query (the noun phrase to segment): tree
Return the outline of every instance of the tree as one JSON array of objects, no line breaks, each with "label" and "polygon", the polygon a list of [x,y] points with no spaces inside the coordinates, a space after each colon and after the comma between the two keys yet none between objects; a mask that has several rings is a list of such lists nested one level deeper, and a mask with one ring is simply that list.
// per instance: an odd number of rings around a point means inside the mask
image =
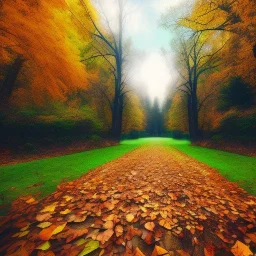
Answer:
[{"label": "tree", "polygon": [[160,136],[163,134],[164,130],[164,121],[165,113],[163,110],[163,108],[161,109],[158,98],[155,98],[153,102],[152,103],[148,97],[147,96],[144,100],[144,104],[146,119],[146,129],[147,133],[151,136]]},{"label": "tree", "polygon": [[192,12],[184,17],[181,17],[179,23],[184,26],[191,28],[195,31],[200,32],[198,31],[226,32],[230,34],[235,34],[247,41],[250,45],[250,54],[253,55],[256,44],[255,40],[256,36],[256,21],[255,17],[256,3],[255,1],[247,0],[213,0],[207,1],[201,0],[197,0],[194,5]]},{"label": "tree", "polygon": [[[35,104],[43,106],[46,102],[57,100],[66,102],[71,94],[80,89],[84,89],[88,88],[89,82],[88,78],[93,79],[94,75],[85,71],[85,66],[80,61],[80,57],[82,46],[88,44],[91,40],[88,33],[82,35],[78,33],[77,27],[71,16],[67,3],[75,1],[53,0],[48,0],[44,1],[36,0],[32,1],[18,0],[11,1],[2,1],[0,9],[0,41],[1,39],[0,56],[1,67],[0,74],[0,80],[2,80],[2,90],[9,91],[10,102],[14,102],[21,107],[28,105],[32,106]],[[91,27],[91,22],[85,18],[84,22],[88,29]],[[17,64],[18,59],[23,60],[21,65]],[[9,79],[10,72],[13,72],[13,78]],[[20,69],[15,67],[20,65]],[[9,70],[13,68],[13,71]]]},{"label": "tree", "polygon": [[[108,30],[108,33],[104,32],[100,27],[94,20],[89,10],[83,0],[80,1],[93,25],[94,29],[91,33],[94,38],[94,43],[93,47],[97,53],[83,60],[86,61],[97,58],[103,58],[107,62],[110,67],[110,71],[114,77],[114,94],[113,99],[107,98],[112,103],[110,104],[112,115],[112,120],[111,131],[112,137],[116,139],[120,139],[122,129],[123,115],[125,96],[128,92],[126,89],[126,83],[124,75],[124,36],[125,6],[125,0],[117,0],[118,12],[118,32],[115,34],[106,15],[104,15],[105,17]],[[110,58],[114,58],[114,62],[110,59]]]},{"label": "tree", "polygon": [[198,113],[200,110],[201,106],[207,98],[211,96],[211,93],[199,102],[198,99],[198,86],[200,79],[202,75],[219,67],[221,63],[218,53],[224,48],[225,42],[221,47],[217,49],[213,49],[207,44],[210,37],[205,36],[202,31],[201,33],[192,34],[189,38],[181,37],[179,44],[180,45],[179,52],[179,63],[178,63],[180,70],[179,72],[181,77],[182,82],[178,86],[178,90],[184,92],[187,96],[188,119],[189,129],[190,136],[192,141],[198,140],[200,135],[199,132],[199,128]]}]

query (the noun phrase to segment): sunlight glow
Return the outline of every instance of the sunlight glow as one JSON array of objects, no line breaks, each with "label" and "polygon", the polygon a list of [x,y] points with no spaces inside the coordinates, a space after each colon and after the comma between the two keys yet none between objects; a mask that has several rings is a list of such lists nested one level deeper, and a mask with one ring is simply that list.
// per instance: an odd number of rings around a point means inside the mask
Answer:
[{"label": "sunlight glow", "polygon": [[[127,14],[124,27],[125,27],[125,37],[131,39],[133,50],[140,52],[143,56],[142,60],[139,58],[130,60],[132,73],[130,75],[133,85],[144,88],[143,93],[148,94],[152,100],[157,97],[162,103],[168,92],[167,87],[173,83],[177,74],[173,67],[175,66],[173,58],[169,54],[168,59],[168,65],[165,58],[160,53],[162,49],[169,49],[169,44],[173,35],[159,26],[159,20],[161,19],[161,15],[167,11],[171,7],[182,4],[189,0],[149,0],[145,1],[129,0],[126,3],[126,12]],[[118,22],[117,18],[118,14],[117,7],[117,0],[92,0],[101,14],[103,24],[107,27],[106,21],[106,17],[113,33],[118,33]]]},{"label": "sunlight glow", "polygon": [[167,92],[167,88],[171,81],[171,78],[170,71],[167,66],[167,64],[163,56],[157,52],[153,52],[153,53],[148,54],[145,60],[142,64],[139,72],[138,73],[138,78],[141,82],[148,89],[148,93],[152,101],[154,98],[158,98],[161,101],[163,101],[165,97]]}]

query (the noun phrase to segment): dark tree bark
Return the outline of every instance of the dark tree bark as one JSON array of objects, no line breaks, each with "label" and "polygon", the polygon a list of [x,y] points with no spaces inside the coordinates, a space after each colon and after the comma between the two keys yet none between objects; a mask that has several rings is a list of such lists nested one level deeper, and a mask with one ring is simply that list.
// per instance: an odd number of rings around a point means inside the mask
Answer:
[{"label": "dark tree bark", "polygon": [[191,141],[197,141],[200,137],[199,127],[198,114],[200,110],[200,105],[197,94],[198,84],[200,76],[206,72],[215,68],[220,65],[220,59],[218,56],[218,52],[223,48],[225,44],[219,49],[216,52],[210,53],[204,50],[204,46],[207,42],[201,40],[201,36],[203,32],[200,32],[187,39],[181,38],[180,45],[181,43],[181,49],[179,53],[182,60],[181,67],[184,70],[180,74],[183,80],[184,80],[184,84],[181,84],[177,89],[187,94],[188,121],[190,137]]},{"label": "dark tree bark", "polygon": [[1,108],[7,105],[10,98],[15,88],[15,83],[17,79],[23,64],[25,60],[20,56],[18,56],[14,61],[7,69],[3,82],[0,88],[0,104]]}]

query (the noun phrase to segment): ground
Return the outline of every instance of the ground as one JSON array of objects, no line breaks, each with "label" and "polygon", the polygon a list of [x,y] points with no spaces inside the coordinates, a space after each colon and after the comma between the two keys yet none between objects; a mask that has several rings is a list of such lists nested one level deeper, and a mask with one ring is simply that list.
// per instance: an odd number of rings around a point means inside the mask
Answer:
[{"label": "ground", "polygon": [[14,202],[11,210],[7,216],[0,221],[1,242],[0,246],[2,255],[136,255],[252,255],[251,251],[255,252],[256,240],[256,197],[250,195],[234,183],[228,181],[215,170],[208,166],[197,161],[173,147],[162,145],[151,144],[142,146],[114,161],[105,164],[91,171],[87,174],[76,180],[59,185],[57,191],[38,202],[31,197],[24,197]]}]

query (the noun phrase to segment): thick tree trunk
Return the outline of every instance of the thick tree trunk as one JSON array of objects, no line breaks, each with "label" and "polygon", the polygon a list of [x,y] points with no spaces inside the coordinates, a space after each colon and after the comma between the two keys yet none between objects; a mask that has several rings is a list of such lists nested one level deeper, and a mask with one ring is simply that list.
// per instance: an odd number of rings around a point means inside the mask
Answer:
[{"label": "thick tree trunk", "polygon": [[191,130],[191,141],[197,141],[199,138],[198,119],[198,105],[196,92],[193,91],[191,97]]},{"label": "thick tree trunk", "polygon": [[188,95],[187,98],[187,108],[188,114],[188,118],[189,134],[191,139],[193,131],[192,129],[192,125],[193,127],[192,122],[192,106],[191,99],[191,95]]}]

